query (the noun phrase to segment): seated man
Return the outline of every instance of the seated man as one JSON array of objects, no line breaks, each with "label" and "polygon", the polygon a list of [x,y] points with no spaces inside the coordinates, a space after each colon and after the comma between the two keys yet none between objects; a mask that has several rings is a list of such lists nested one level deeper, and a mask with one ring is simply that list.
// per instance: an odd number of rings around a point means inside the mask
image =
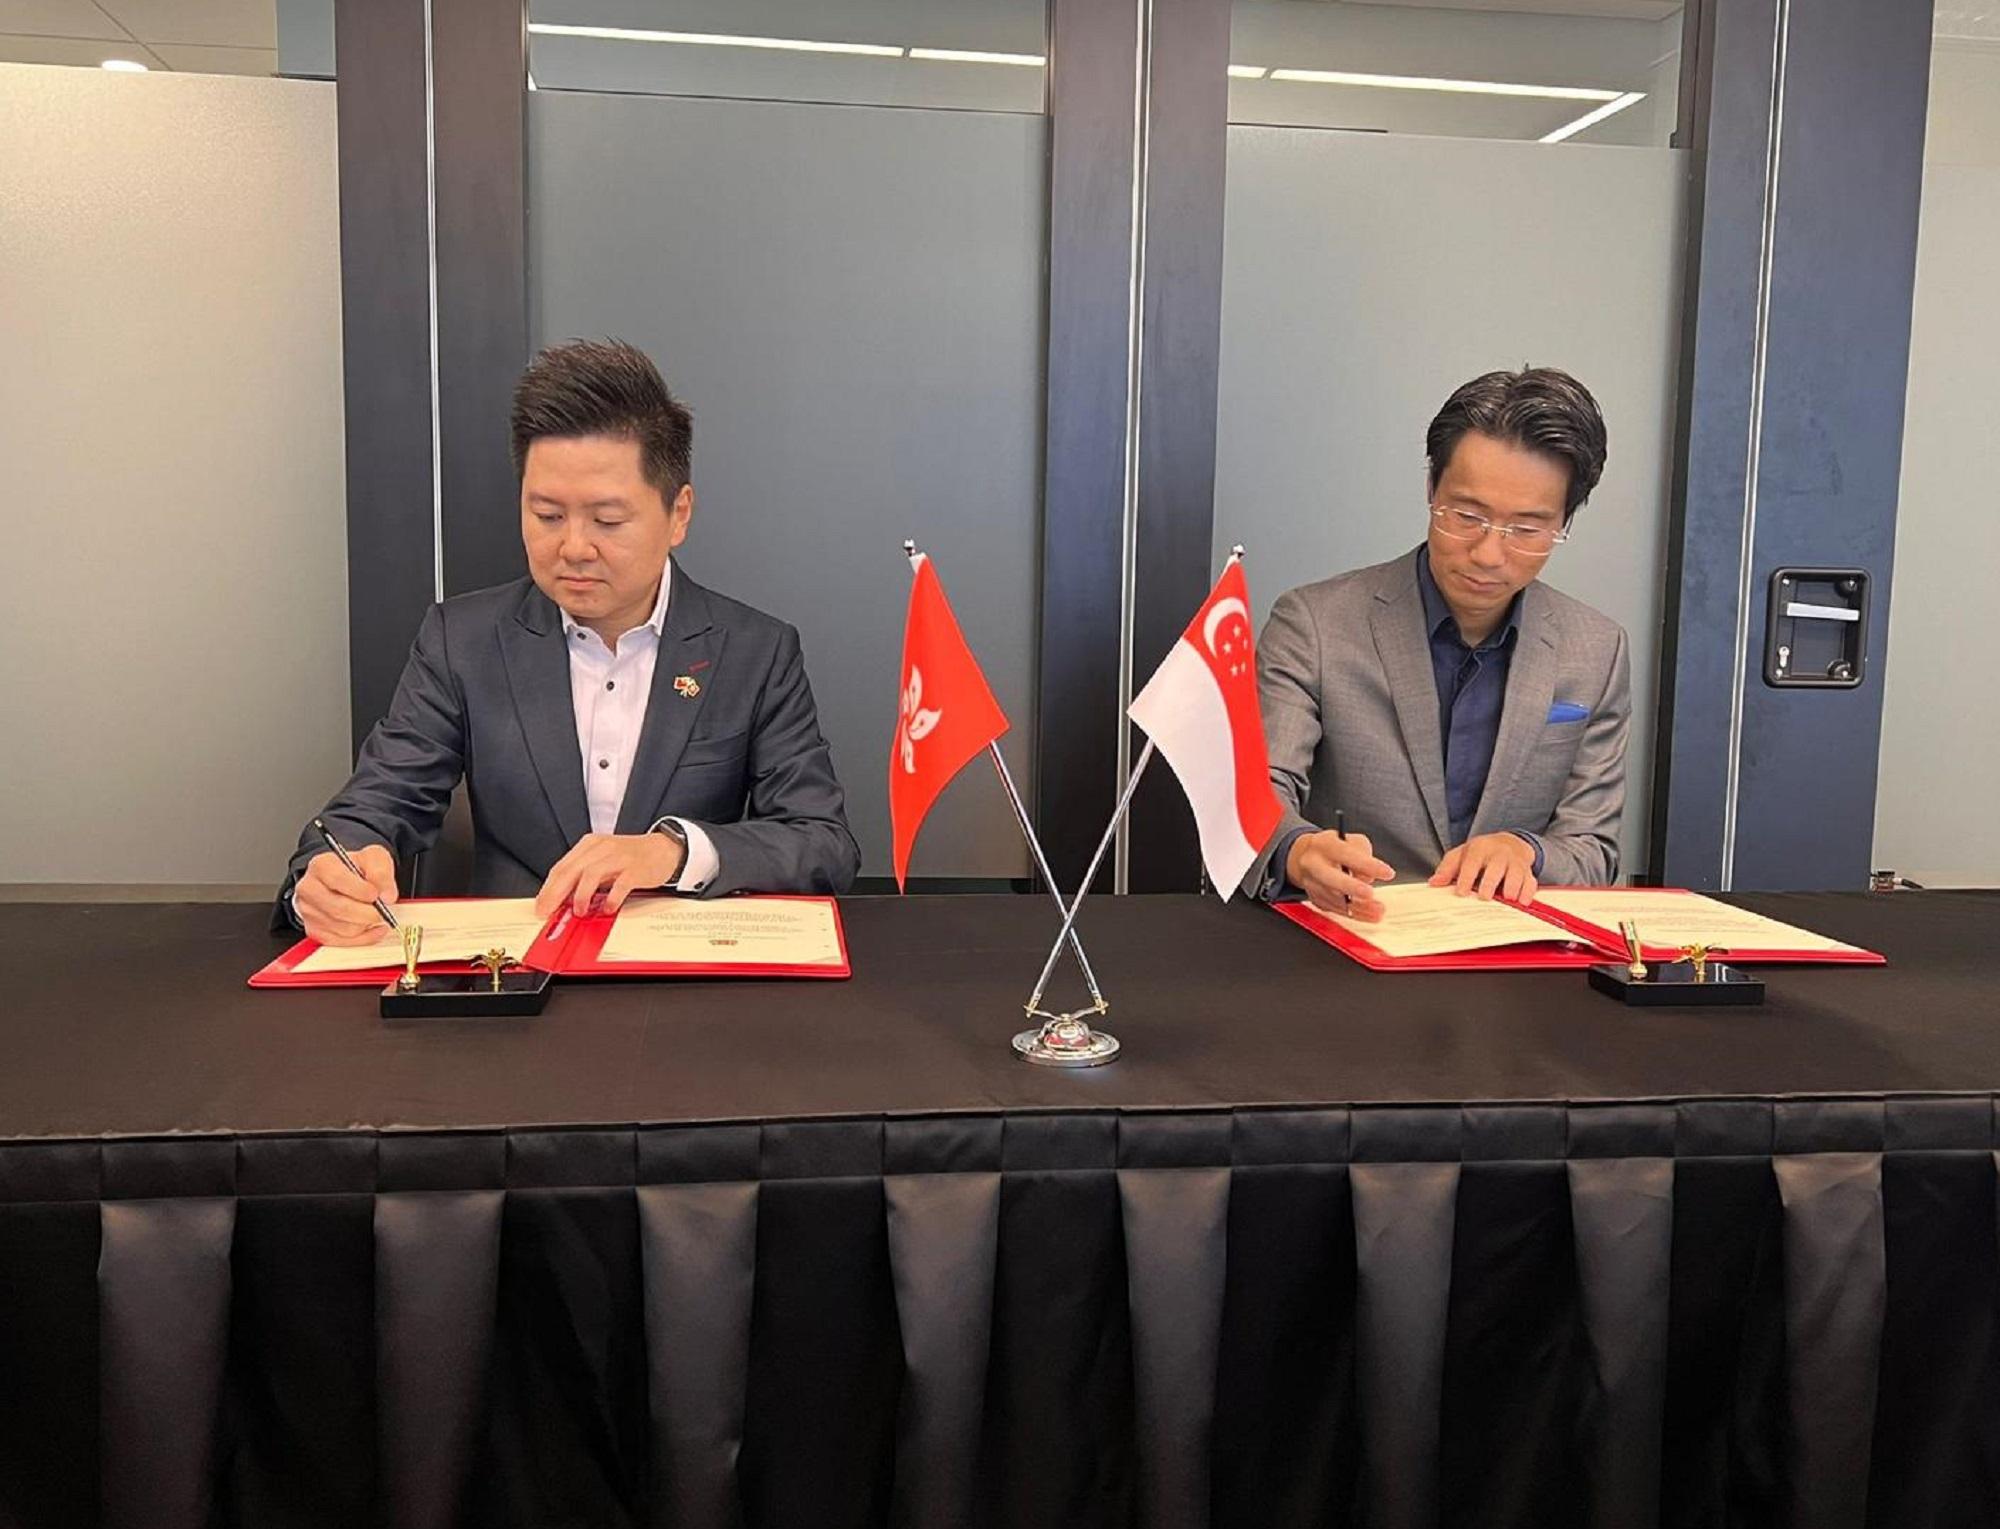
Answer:
[{"label": "seated man", "polygon": [[[1292,590],[1278,600],[1259,642],[1260,695],[1274,785],[1289,811],[1244,887],[1272,899],[1302,895],[1321,908],[1379,920],[1375,883],[1410,873],[1484,897],[1532,898],[1538,884],[1608,884],[1616,878],[1630,707],[1627,637],[1614,621],[1536,580],[1603,471],[1605,424],[1590,392],[1560,370],[1487,373],[1457,389],[1427,430],[1429,525],[1427,541],[1405,557]],[[1332,831],[1337,809],[1358,832]]]},{"label": "seated man", "polygon": [[669,555],[686,537],[695,497],[689,479],[691,419],[643,353],[623,343],[572,342],[540,353],[516,385],[510,424],[529,577],[446,600],[427,611],[389,710],[364,742],[354,774],[321,815],[364,874],[350,873],[309,827],[300,839],[278,909],[326,944],[367,943],[382,931],[372,899],[396,900],[396,865],[431,845],[461,776],[467,782],[475,827],[473,890],[487,896],[535,896],[544,915],[568,898],[580,912],[600,893],[613,909],[635,888],[668,888],[710,896],[740,890],[839,893],[851,884],[859,862],[793,627],[694,583]]}]

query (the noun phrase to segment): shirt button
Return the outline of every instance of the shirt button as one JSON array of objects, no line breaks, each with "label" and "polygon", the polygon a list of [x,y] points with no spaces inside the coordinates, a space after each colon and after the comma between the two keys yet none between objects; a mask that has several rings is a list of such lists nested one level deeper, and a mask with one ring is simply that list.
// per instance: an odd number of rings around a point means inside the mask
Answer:
[{"label": "shirt button", "polygon": [[608,769],[611,763],[608,758],[601,758],[598,763],[600,769]]},{"label": "shirt button", "polygon": [[611,691],[615,689],[615,681],[607,681],[605,687],[606,691]]}]

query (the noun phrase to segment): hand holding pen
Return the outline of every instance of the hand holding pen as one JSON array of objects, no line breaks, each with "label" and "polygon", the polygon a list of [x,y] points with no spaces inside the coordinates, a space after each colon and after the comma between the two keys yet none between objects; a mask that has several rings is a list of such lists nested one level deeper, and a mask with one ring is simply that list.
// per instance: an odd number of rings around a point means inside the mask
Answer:
[{"label": "hand holding pen", "polygon": [[394,860],[387,848],[370,844],[350,854],[320,819],[314,819],[313,828],[328,850],[310,860],[293,893],[293,907],[308,934],[325,945],[366,945],[380,940],[382,929],[399,927],[391,906],[397,899]]}]

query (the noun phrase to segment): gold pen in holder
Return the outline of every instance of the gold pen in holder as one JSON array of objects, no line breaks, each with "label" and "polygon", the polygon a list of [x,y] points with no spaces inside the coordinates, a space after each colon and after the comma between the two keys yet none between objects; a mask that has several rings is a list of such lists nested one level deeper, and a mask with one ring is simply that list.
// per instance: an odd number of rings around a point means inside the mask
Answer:
[{"label": "gold pen in holder", "polygon": [[1627,970],[1629,976],[1634,982],[1647,980],[1648,970],[1643,957],[1643,949],[1635,920],[1620,921],[1619,928],[1626,942],[1629,958]]}]

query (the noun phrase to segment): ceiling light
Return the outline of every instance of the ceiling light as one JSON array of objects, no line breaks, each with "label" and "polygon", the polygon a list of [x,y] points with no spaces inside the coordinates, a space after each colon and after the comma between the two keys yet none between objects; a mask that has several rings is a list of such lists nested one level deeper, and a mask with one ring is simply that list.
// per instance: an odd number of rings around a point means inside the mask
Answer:
[{"label": "ceiling light", "polygon": [[1232,65],[1227,68],[1228,77],[1244,79],[1261,79],[1271,72],[1268,68],[1262,66]]},{"label": "ceiling light", "polygon": [[883,57],[903,57],[905,49],[893,46],[812,40],[545,23],[529,23],[529,33],[609,40],[684,44]]},{"label": "ceiling light", "polygon": [[1043,56],[989,51],[940,49],[912,47],[908,51],[909,58],[924,60],[996,64],[1030,67],[1043,67],[1046,61]]},{"label": "ceiling light", "polygon": [[1408,90],[1499,95],[1504,96],[1609,102],[1620,97],[1617,91],[1577,87],[1547,86],[1487,81],[1281,68],[1272,69],[1269,77],[1274,80]]},{"label": "ceiling light", "polygon": [[1561,142],[1591,126],[1606,119],[1644,99],[1645,93],[1634,92],[1622,95],[1546,135],[1538,141],[1545,143]]},{"label": "ceiling light", "polygon": [[106,71],[130,73],[149,72],[149,66],[144,63],[128,59],[114,58],[103,61],[100,67]]}]

